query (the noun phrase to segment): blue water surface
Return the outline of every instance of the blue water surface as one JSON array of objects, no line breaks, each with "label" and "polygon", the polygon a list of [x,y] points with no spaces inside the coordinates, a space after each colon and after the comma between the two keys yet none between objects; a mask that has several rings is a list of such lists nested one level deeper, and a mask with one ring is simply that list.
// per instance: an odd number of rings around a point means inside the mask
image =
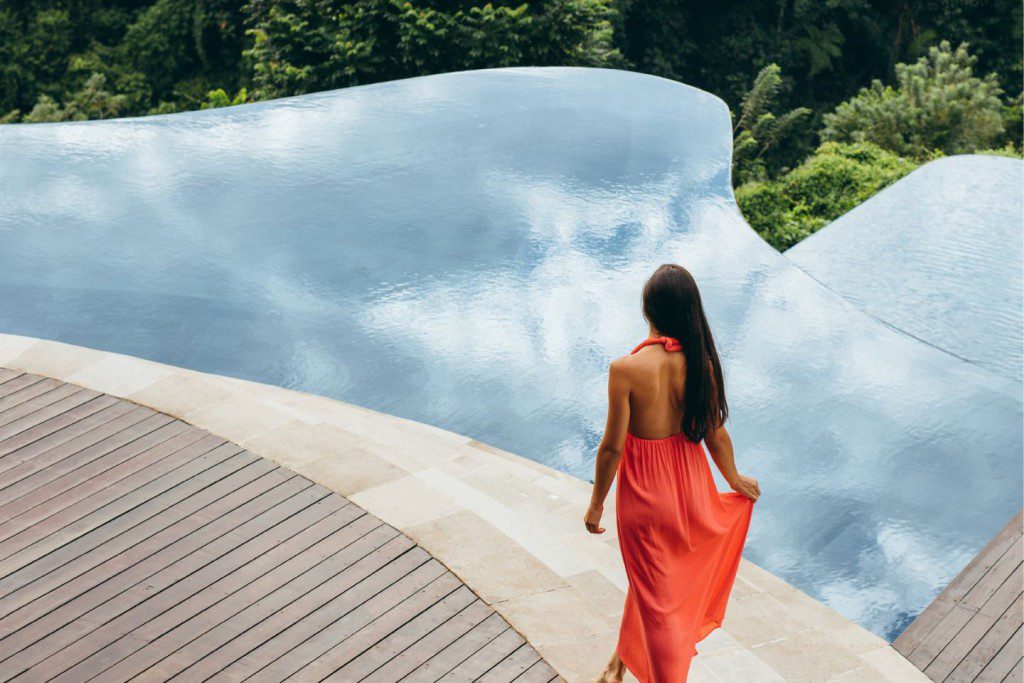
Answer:
[{"label": "blue water surface", "polygon": [[816,281],[765,244],[741,219],[730,190],[731,123],[724,103],[707,93],[667,80],[620,71],[552,68],[480,71],[419,78],[219,110],[104,122],[0,126],[0,330],[58,340],[318,393],[461,432],[587,479],[605,418],[607,365],[648,334],[640,313],[640,286],[657,264],[674,261],[694,271],[723,355],[739,469],[760,479],[764,495],[755,510],[746,556],[879,634],[893,637],[1021,506],[1021,385],[891,328]]},{"label": "blue water surface", "polygon": [[1024,322],[1024,160],[982,155],[962,155],[931,161],[785,252],[786,256],[813,277],[880,320],[967,361],[1021,382],[1024,365]]}]

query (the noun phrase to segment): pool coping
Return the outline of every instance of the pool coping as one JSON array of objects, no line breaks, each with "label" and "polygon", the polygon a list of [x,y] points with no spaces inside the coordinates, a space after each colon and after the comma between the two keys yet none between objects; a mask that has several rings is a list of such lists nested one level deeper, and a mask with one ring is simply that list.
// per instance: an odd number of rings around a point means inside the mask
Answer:
[{"label": "pool coping", "polygon": [[[586,533],[581,520],[590,496],[590,483],[463,435],[317,395],[251,381],[190,370],[140,358],[43,339],[0,333],[0,366],[46,376],[145,405],[234,442],[340,494],[411,538],[446,566],[529,641],[562,677],[571,683],[595,676],[614,648],[626,584],[613,523],[601,537]],[[928,679],[885,641],[753,563],[742,560],[724,624],[699,644],[690,674],[695,681],[911,681]],[[614,502],[606,505],[606,519],[614,520]]]}]

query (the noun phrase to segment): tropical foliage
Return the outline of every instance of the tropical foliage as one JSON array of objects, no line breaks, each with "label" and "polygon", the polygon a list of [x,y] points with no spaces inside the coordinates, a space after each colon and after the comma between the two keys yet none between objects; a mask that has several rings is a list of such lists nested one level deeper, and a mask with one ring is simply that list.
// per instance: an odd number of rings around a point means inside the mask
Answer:
[{"label": "tropical foliage", "polygon": [[247,7],[252,45],[246,52],[253,64],[253,94],[260,99],[433,73],[528,64],[618,66],[624,63],[612,40],[611,19],[615,12],[605,0],[540,0],[528,4],[517,1],[480,4],[471,1],[413,2],[406,0],[314,0],[254,0]]},{"label": "tropical foliage", "polygon": [[782,114],[772,112],[782,83],[781,70],[777,64],[771,64],[760,71],[751,89],[743,98],[734,127],[733,176],[736,183],[767,179],[775,169],[785,168],[806,151],[806,136],[796,135],[807,127],[803,125],[812,112],[809,108],[801,107]]},{"label": "tropical foliage", "polygon": [[[744,132],[737,135],[734,176],[738,180],[737,201],[750,224],[774,247],[785,250],[925,162],[945,154],[980,153],[1020,155],[1021,97],[1005,103],[1001,98],[1002,91],[995,76],[977,77],[973,70],[977,61],[963,44],[954,49],[945,40],[914,64],[896,64],[895,86],[876,81],[823,116],[824,126],[819,136],[824,142],[811,156],[791,170],[782,165],[750,167],[749,156],[744,154]],[[760,76],[744,101],[770,101],[771,90],[758,94],[765,87]]]},{"label": "tropical foliage", "polygon": [[896,86],[884,85],[879,79],[824,117],[823,140],[852,142],[872,142],[892,151],[909,156],[927,155],[936,149],[950,155],[987,148],[1001,141],[1005,132],[1004,105],[1000,97],[1002,92],[995,74],[980,78],[972,72],[977,60],[962,44],[955,51],[944,41],[915,63],[896,65]]},{"label": "tropical foliage", "polygon": [[736,191],[736,198],[749,223],[771,244],[779,250],[785,250],[916,168],[921,162],[904,158],[870,143],[846,143],[826,142],[808,159],[791,171],[772,181],[753,181],[740,186]]}]

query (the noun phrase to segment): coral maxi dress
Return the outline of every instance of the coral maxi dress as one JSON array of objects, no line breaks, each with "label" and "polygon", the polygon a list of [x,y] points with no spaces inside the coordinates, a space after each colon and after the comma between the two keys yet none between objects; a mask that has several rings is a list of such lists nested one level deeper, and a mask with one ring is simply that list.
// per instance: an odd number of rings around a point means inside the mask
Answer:
[{"label": "coral maxi dress", "polygon": [[[721,625],[730,591],[734,583],[753,508],[752,500],[736,492],[720,493],[715,485],[704,449],[680,433],[659,440],[642,439],[627,433],[625,448],[618,468],[616,493],[617,531],[629,584],[618,643],[618,655],[629,670],[643,683],[678,683],[686,680],[692,656],[697,655],[695,644]],[[682,350],[675,338],[646,339],[631,352],[635,353],[648,344],[662,343],[669,352]]]}]

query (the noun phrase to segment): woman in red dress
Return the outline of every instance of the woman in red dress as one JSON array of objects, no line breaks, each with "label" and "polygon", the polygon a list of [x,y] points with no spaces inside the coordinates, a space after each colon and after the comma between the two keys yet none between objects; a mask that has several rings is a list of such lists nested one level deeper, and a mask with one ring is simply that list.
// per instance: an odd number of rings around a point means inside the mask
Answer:
[{"label": "woman in red dress", "polygon": [[[629,585],[616,650],[598,682],[621,681],[626,668],[644,683],[678,683],[685,681],[697,642],[721,625],[744,545],[754,503],[761,494],[756,480],[737,473],[731,441],[724,425],[728,412],[721,366],[696,284],[689,272],[676,264],[661,265],[643,287],[643,311],[651,333],[628,355],[611,362],[609,378],[609,409],[606,429],[598,451],[592,499],[584,521],[590,533],[604,533],[600,525],[604,502],[616,476],[617,531]],[[701,441],[734,492],[720,493],[716,488]]]}]

